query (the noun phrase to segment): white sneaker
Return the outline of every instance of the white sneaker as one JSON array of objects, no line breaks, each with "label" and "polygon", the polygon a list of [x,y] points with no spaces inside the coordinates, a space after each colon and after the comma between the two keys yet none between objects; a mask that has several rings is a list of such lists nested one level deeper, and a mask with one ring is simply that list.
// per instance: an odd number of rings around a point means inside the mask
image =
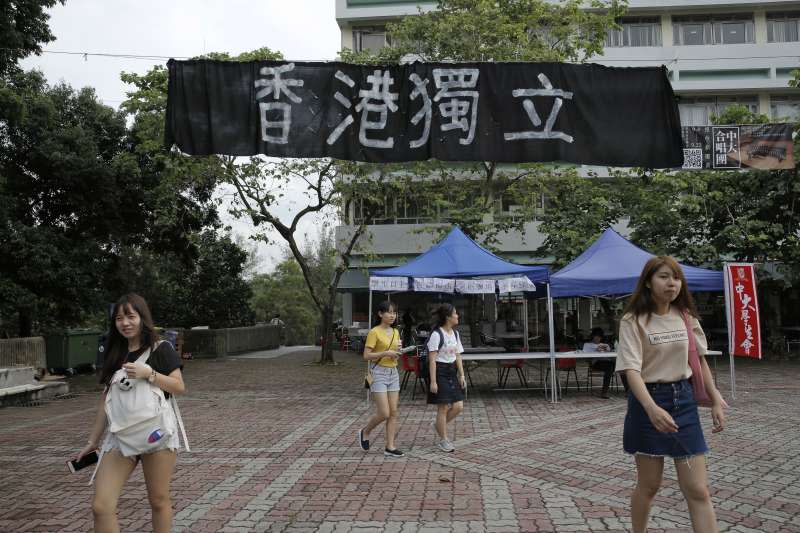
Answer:
[{"label": "white sneaker", "polygon": [[455,449],[453,445],[450,441],[446,439],[442,439],[439,443],[438,445],[441,450],[445,452],[454,452]]}]

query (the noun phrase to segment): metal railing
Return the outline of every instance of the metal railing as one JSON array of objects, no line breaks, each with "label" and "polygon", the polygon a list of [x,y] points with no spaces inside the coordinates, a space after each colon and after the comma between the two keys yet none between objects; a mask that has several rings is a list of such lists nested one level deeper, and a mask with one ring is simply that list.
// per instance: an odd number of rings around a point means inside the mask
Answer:
[{"label": "metal railing", "polygon": [[19,366],[29,366],[35,368],[46,368],[46,356],[45,341],[43,337],[28,337],[24,338],[0,339],[0,368]]}]

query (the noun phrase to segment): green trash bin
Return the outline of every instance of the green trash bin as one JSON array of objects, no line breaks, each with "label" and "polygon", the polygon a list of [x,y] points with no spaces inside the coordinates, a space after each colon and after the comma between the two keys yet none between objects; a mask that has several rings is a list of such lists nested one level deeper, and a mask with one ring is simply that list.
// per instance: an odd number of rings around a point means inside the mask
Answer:
[{"label": "green trash bin", "polygon": [[71,375],[81,369],[93,369],[96,360],[100,331],[81,329],[73,329],[45,336],[46,350],[46,361],[48,369],[54,373],[66,372]]}]

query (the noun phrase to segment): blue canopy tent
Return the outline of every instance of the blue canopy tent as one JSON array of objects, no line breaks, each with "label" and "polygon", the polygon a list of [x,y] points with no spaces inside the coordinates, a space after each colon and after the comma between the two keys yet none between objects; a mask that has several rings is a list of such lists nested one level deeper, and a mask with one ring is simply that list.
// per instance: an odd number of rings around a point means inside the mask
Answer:
[{"label": "blue canopy tent", "polygon": [[[445,280],[462,280],[466,279],[489,280],[498,280],[498,285],[507,278],[521,278],[531,282],[535,291],[535,285],[546,285],[549,296],[549,268],[545,266],[525,266],[509,262],[484,249],[463,233],[459,227],[454,226],[447,236],[427,251],[404,265],[385,269],[370,270],[370,285],[369,308],[371,314],[373,278],[394,278],[400,281],[394,290],[418,290],[415,280],[435,278]],[[528,331],[527,298],[524,302],[523,336],[525,349],[528,347]],[[554,388],[555,380],[554,360],[551,356],[551,381]],[[496,292],[493,283],[489,287],[491,293]],[[555,352],[551,335],[551,354]],[[522,285],[518,290],[531,290]],[[410,278],[413,289],[407,284]],[[552,306],[549,312],[552,316]]]},{"label": "blue canopy tent", "polygon": [[[447,280],[480,279],[488,280],[514,277],[527,278],[535,284],[546,284],[549,279],[549,269],[545,266],[528,266],[515,264],[505,260],[484,249],[462,232],[456,225],[443,239],[424,253],[403,265],[391,268],[370,270],[370,277],[391,277],[412,280],[412,289],[406,286],[405,290],[413,290],[414,280],[422,278],[435,278]],[[525,344],[527,347],[527,309],[525,309],[524,334]],[[369,306],[372,313],[372,282],[371,284]],[[493,284],[490,292],[494,293]],[[396,290],[403,290],[402,285]]]},{"label": "blue canopy tent", "polygon": [[[562,297],[626,295],[633,293],[645,263],[654,255],[636,246],[615,231],[609,228],[587,249],[573,261],[550,277],[550,292],[553,298]],[[689,266],[681,264],[690,292],[707,292],[724,291],[724,277],[723,272]],[[735,383],[733,360],[731,355],[731,383]],[[551,324],[551,337],[555,334]]]},{"label": "blue canopy tent", "polygon": [[546,283],[549,278],[549,269],[545,266],[525,266],[509,262],[493,254],[476,243],[466,235],[456,226],[439,242],[427,251],[404,265],[386,269],[370,270],[371,276],[396,277],[433,277],[454,279],[525,275],[535,283]]},{"label": "blue canopy tent", "polygon": [[[653,255],[631,243],[614,230],[609,228],[586,250],[569,264],[550,277],[552,297],[566,297],[632,294],[644,265]],[[724,291],[724,282],[722,272],[681,265],[691,292]]]}]

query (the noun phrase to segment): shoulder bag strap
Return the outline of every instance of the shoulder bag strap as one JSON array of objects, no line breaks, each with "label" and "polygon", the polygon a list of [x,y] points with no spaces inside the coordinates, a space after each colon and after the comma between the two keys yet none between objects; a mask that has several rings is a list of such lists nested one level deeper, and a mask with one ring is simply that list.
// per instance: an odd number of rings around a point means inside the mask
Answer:
[{"label": "shoulder bag strap", "polygon": [[441,327],[437,327],[434,331],[439,335],[439,339],[438,348],[437,352],[441,350],[445,344],[444,333]]},{"label": "shoulder bag strap", "polygon": [[150,347],[137,358],[137,362],[142,362],[140,363],[146,364],[149,357],[153,351],[157,350],[160,345],[166,341],[160,340]]},{"label": "shoulder bag strap", "polygon": [[191,451],[186,434],[179,407],[176,398],[173,393],[170,397],[170,402],[175,413],[177,422],[179,427],[186,451],[190,452]]},{"label": "shoulder bag strap", "polygon": [[[392,328],[392,336],[389,343],[388,348],[390,350],[391,350],[394,340],[395,336],[397,332],[396,329]],[[378,366],[378,361],[380,361],[380,359],[378,359],[373,365],[373,369]]]}]

